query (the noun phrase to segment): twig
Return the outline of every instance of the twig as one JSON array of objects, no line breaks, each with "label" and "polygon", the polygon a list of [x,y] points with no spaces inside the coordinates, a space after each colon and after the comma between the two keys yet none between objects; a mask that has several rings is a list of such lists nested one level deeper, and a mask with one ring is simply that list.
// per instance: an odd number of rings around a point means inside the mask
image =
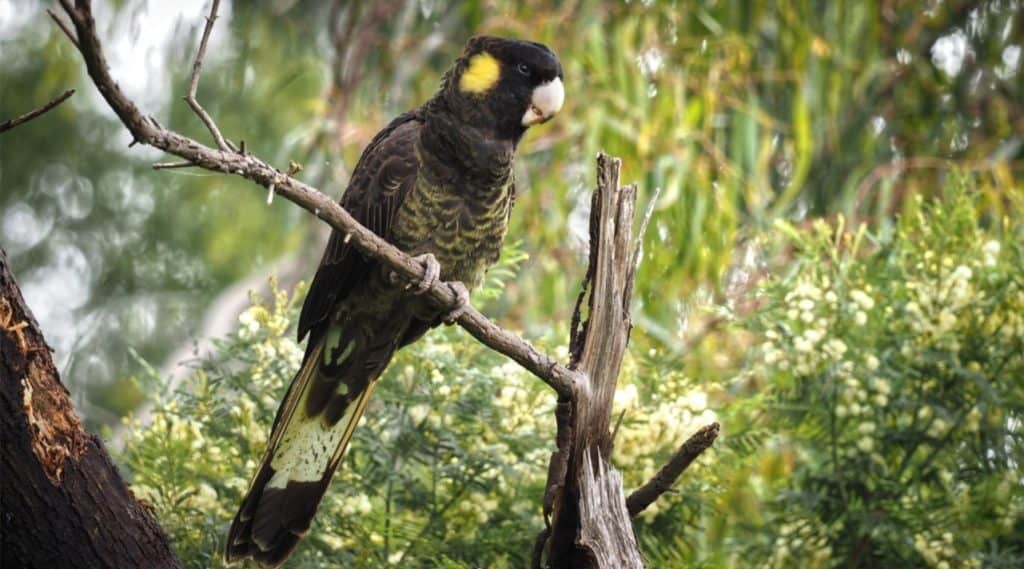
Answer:
[{"label": "twig", "polygon": [[680,447],[652,479],[629,495],[627,499],[627,506],[630,517],[634,517],[644,510],[659,497],[670,489],[681,474],[698,456],[711,446],[720,433],[720,425],[716,422],[701,428],[684,443]]},{"label": "twig", "polygon": [[653,216],[657,202],[661,192],[661,187],[657,186],[647,204],[638,232],[635,238],[635,245],[632,262],[628,270],[629,272],[626,283],[625,299],[631,299],[635,280],[634,276],[640,265],[642,259],[643,249],[643,241],[650,221]]},{"label": "twig", "polygon": [[171,162],[155,163],[151,166],[154,170],[169,169],[185,168],[190,167],[197,167],[198,165],[192,162],[188,161],[181,161],[177,162]]},{"label": "twig", "polygon": [[645,210],[636,238],[636,246],[634,251],[633,266],[634,271],[638,268],[641,261],[641,257],[643,252],[643,241],[650,221],[653,216],[658,199],[662,190],[659,185],[654,191],[648,202],[647,208]]},{"label": "twig", "polygon": [[[78,0],[74,6],[69,0],[60,1],[74,26],[79,40],[79,49],[91,78],[108,104],[137,141],[180,157],[210,171],[233,174],[252,181],[265,188],[275,183],[275,192],[317,216],[348,236],[349,242],[366,256],[379,262],[407,279],[418,279],[422,273],[422,265],[359,223],[334,200],[316,189],[291,177],[282,178],[278,170],[252,154],[242,155],[229,149],[214,149],[174,131],[154,125],[123,92],[111,75],[97,35],[89,0]],[[507,356],[544,381],[562,397],[570,397],[585,384],[580,374],[565,367],[518,336],[498,326],[471,306],[455,320],[475,338],[494,350]],[[438,281],[426,293],[440,306],[454,306],[458,299],[446,283]]]},{"label": "twig", "polygon": [[610,435],[610,439],[614,445],[614,443],[623,421],[626,413],[627,409],[622,409],[618,417]]},{"label": "twig", "polygon": [[216,18],[220,0],[213,0],[210,12],[201,38],[200,45],[194,60],[190,81],[188,95],[183,98],[191,108],[199,117],[207,127],[214,139],[218,148],[224,151],[237,151],[233,144],[224,138],[215,122],[200,104],[196,98],[200,73],[208,42]]},{"label": "twig", "polygon": [[69,98],[75,93],[75,89],[69,89],[45,104],[29,112],[11,119],[0,124],[0,133],[10,130],[43,114],[54,108]]},{"label": "twig", "polygon": [[685,339],[679,353],[688,353],[692,351],[698,346],[710,335],[718,331],[722,325],[728,322],[728,318],[724,316],[715,316],[703,324],[700,329]]},{"label": "twig", "polygon": [[75,47],[80,49],[78,42],[74,34],[60,18],[51,10],[47,8],[47,12],[53,20],[68,38],[72,43]]}]

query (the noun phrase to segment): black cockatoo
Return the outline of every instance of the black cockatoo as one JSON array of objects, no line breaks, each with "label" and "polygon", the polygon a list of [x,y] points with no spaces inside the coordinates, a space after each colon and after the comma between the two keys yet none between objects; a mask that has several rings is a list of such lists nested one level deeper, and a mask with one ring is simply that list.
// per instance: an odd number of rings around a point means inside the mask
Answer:
[{"label": "black cockatoo", "polygon": [[498,259],[515,196],[512,166],[517,145],[528,128],[547,121],[560,110],[564,99],[563,74],[559,60],[549,48],[539,43],[494,37],[474,37],[444,76],[438,92],[422,106],[398,117],[374,137],[362,153],[341,203],[357,220],[405,252],[422,259],[425,276],[411,292],[384,267],[349,246],[341,233],[332,234],[303,306],[298,327],[299,339],[309,336],[304,359],[278,411],[263,459],[229,531],[225,556],[229,562],[251,557],[265,567],[277,567],[287,558],[307,530],[379,378],[396,351],[453,315],[418,293],[438,279],[453,283],[465,303],[468,289],[479,285],[487,269]]}]

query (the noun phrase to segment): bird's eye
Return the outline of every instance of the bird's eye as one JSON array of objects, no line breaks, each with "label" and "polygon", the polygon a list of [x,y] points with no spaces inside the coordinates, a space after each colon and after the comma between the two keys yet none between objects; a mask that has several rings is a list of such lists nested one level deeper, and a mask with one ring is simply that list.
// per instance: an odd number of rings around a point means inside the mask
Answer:
[{"label": "bird's eye", "polygon": [[524,63],[520,63],[517,68],[520,73],[525,76],[530,76],[531,72],[530,68],[525,64]]}]

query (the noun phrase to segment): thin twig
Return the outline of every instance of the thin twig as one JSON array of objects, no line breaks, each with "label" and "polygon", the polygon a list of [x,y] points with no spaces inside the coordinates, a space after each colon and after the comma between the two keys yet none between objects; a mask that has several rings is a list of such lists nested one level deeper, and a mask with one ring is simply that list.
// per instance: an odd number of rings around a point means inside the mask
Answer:
[{"label": "thin twig", "polygon": [[614,443],[623,421],[627,410],[626,409],[622,409],[617,419],[612,431],[610,435],[610,439],[614,445]]},{"label": "thin twig", "polygon": [[188,161],[181,161],[177,162],[171,162],[155,163],[151,166],[154,170],[169,169],[185,168],[190,167],[197,167],[198,165],[192,162]]},{"label": "thin twig", "polygon": [[680,447],[652,479],[632,493],[627,499],[627,506],[630,517],[634,517],[643,511],[658,498],[670,489],[681,474],[697,457],[710,447],[720,433],[720,425],[716,422],[701,428],[684,443]]},{"label": "thin twig", "polygon": [[729,319],[724,316],[715,316],[704,323],[699,330],[695,333],[686,337],[679,352],[682,353],[689,353],[695,350],[706,338],[720,329],[723,324],[727,323]]},{"label": "thin twig", "polygon": [[[957,169],[970,172],[991,170],[1001,166],[1008,166],[1012,168],[1020,165],[1021,161],[988,159],[956,160],[923,156],[915,156],[889,162],[875,166],[858,185],[854,194],[854,200],[853,211],[858,214],[873,187],[887,178],[895,178],[910,171],[931,169],[938,170],[948,170]],[[857,221],[855,217],[851,221],[851,225],[855,225]]]},{"label": "thin twig", "polygon": [[636,247],[634,252],[633,267],[634,272],[638,268],[641,261],[641,257],[643,252],[643,241],[650,221],[653,216],[658,199],[662,190],[661,186],[657,186],[649,200],[643,216],[639,230],[636,236]]},{"label": "thin twig", "polygon": [[[91,78],[108,104],[137,141],[179,157],[207,170],[240,176],[266,188],[274,183],[276,193],[317,216],[347,236],[348,242],[367,257],[380,263],[407,279],[419,279],[422,274],[422,265],[359,223],[333,199],[309,185],[290,177],[282,177],[280,171],[252,154],[242,155],[230,149],[214,149],[174,131],[155,126],[124,93],[112,77],[96,32],[89,0],[78,0],[74,6],[69,0],[60,0],[77,32],[79,48]],[[585,381],[579,373],[567,368],[520,337],[500,327],[471,306],[455,320],[468,332],[483,344],[508,357],[544,381],[562,397],[572,398],[577,390],[585,388]],[[459,299],[447,284],[438,280],[425,293],[440,307],[454,307]]]},{"label": "thin twig", "polygon": [[199,117],[207,127],[214,139],[219,149],[226,151],[237,151],[233,144],[224,138],[215,122],[200,104],[196,98],[200,73],[208,42],[217,14],[220,0],[213,0],[210,13],[206,20],[206,24],[201,38],[200,45],[193,63],[188,94],[184,99],[191,108]]},{"label": "thin twig", "polygon": [[56,13],[49,9],[47,9],[47,12],[53,20],[68,38],[72,43],[75,47],[80,49],[77,39],[73,33],[62,20],[58,17]]},{"label": "thin twig", "polygon": [[45,104],[29,112],[11,119],[0,124],[0,133],[10,130],[43,114],[54,108],[69,98],[75,93],[75,89],[69,89]]},{"label": "thin twig", "polygon": [[624,298],[628,300],[632,298],[633,289],[635,285],[635,274],[638,269],[642,259],[643,249],[643,241],[650,221],[653,216],[657,202],[661,192],[661,187],[657,186],[649,200],[643,216],[639,230],[635,238],[635,242],[632,263],[628,268],[628,275],[626,281],[626,288],[624,294]]}]

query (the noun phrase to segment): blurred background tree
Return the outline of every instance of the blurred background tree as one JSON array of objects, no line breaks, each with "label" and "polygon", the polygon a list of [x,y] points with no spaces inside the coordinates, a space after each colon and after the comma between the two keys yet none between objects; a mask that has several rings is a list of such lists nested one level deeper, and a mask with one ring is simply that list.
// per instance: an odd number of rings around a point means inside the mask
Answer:
[{"label": "blurred background tree", "polygon": [[[786,437],[820,443],[820,416],[774,421],[774,389],[793,389],[792,371],[754,368],[754,347],[763,346],[770,291],[751,295],[758,279],[831,258],[801,254],[791,237],[821,219],[853,229],[864,221],[871,244],[892,244],[901,233],[898,218],[915,196],[944,198],[954,168],[970,178],[972,219],[1008,252],[1021,236],[999,220],[1018,215],[1024,157],[1024,6],[1013,0],[725,1],[529,2],[415,0],[377,3],[282,0],[226,3],[214,35],[199,95],[226,135],[284,168],[291,159],[303,164],[302,179],[338,196],[362,147],[389,118],[427,99],[469,35],[486,33],[522,36],[551,45],[564,61],[568,101],[559,118],[528,136],[517,169],[519,191],[508,258],[527,256],[487,299],[487,313],[535,338],[562,338],[581,276],[594,154],[600,149],[624,158],[624,181],[639,180],[642,200],[661,189],[637,285],[633,347],[637,369],[623,386],[623,402],[640,405],[624,424],[642,433],[683,423],[680,408],[697,416],[709,406],[726,415],[724,447],[714,478],[692,489],[719,495],[711,504],[685,497],[659,513],[646,539],[666,566],[702,559],[713,565],[737,561],[735,524],[772,528],[769,491],[797,479],[820,483],[813,470],[794,472],[794,463],[815,455]],[[0,0],[0,117],[14,116],[73,86],[79,93],[51,114],[0,137],[0,237],[79,406],[92,426],[118,426],[123,415],[160,400],[139,377],[157,375],[169,394],[190,372],[178,363],[209,351],[209,338],[234,333],[251,289],[265,289],[266,275],[277,274],[285,291],[312,273],[326,238],[325,227],[280,199],[268,205],[240,180],[191,170],[153,172],[157,153],[128,148],[129,137],[96,94],[71,46],[45,16],[46,2]],[[116,78],[163,123],[203,139],[203,128],[181,101],[206,2],[103,2],[96,8]],[[655,464],[656,451],[628,454],[622,458],[639,465],[633,483]],[[1019,420],[1020,399],[1000,397],[1009,421]],[[835,555],[847,555],[857,544],[828,543]],[[768,443],[775,449],[755,465],[748,460]],[[761,540],[769,547],[779,535],[754,532]],[[944,537],[922,535],[928,551]],[[664,404],[660,414],[638,410]],[[858,443],[833,437],[828,445]],[[962,255],[981,254],[963,244]]]}]

